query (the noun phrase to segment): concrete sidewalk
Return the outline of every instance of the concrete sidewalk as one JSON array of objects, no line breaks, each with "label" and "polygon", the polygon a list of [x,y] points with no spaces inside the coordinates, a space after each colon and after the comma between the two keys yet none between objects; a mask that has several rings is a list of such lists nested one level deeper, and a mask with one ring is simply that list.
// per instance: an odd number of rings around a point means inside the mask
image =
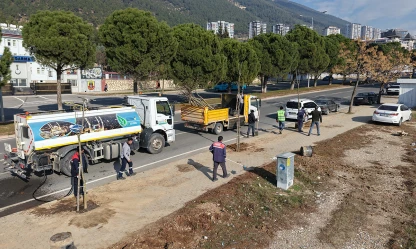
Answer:
[{"label": "concrete sidewalk", "polygon": [[[249,143],[251,147],[248,151],[238,153],[227,150],[227,169],[233,175],[227,179],[220,178],[216,183],[211,182],[212,173],[212,155],[208,151],[139,174],[124,181],[117,181],[88,191],[90,200],[99,206],[86,213],[78,214],[73,211],[75,207],[75,200],[73,196],[65,198],[64,200],[48,203],[33,209],[13,214],[0,219],[2,226],[0,233],[0,248],[49,248],[49,240],[52,235],[62,232],[71,232],[77,248],[105,248],[119,241],[131,233],[146,226],[175,211],[202,194],[225,183],[231,179],[245,172],[241,164],[250,167],[257,167],[272,161],[275,156],[284,152],[297,151],[302,146],[312,145],[316,142],[331,138],[339,134],[362,125],[371,119],[374,108],[367,106],[354,107],[355,114],[336,113],[324,117],[321,129],[321,136],[316,136],[316,128],[310,138],[289,128],[279,135],[274,128],[260,132],[260,136],[253,138],[241,138],[242,142]],[[220,177],[223,172],[219,171]]]}]

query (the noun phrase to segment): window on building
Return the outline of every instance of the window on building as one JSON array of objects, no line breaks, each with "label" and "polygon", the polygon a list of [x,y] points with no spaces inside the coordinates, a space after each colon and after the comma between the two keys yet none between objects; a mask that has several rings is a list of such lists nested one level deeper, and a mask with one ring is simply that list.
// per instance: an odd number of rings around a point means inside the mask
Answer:
[{"label": "window on building", "polygon": [[73,87],[77,87],[78,85],[77,84],[77,80],[72,79],[68,79],[67,82],[72,84],[70,85]]},{"label": "window on building", "polygon": [[10,82],[13,86],[18,86],[18,82],[17,79],[11,79]]},{"label": "window on building", "polygon": [[11,45],[11,41],[9,40],[7,40],[7,46],[10,47]]},{"label": "window on building", "polygon": [[44,75],[45,71],[45,69],[43,68],[41,68],[41,74]]},{"label": "window on building", "polygon": [[53,77],[53,75],[52,70],[49,70],[48,73],[48,77]]},{"label": "window on building", "polygon": [[14,48],[16,45],[16,40],[12,40],[13,46]]},{"label": "window on building", "polygon": [[40,68],[37,68],[37,74],[40,74]]},{"label": "window on building", "polygon": [[25,86],[23,87],[27,86],[27,82],[26,79],[20,79],[19,82],[19,86]]}]

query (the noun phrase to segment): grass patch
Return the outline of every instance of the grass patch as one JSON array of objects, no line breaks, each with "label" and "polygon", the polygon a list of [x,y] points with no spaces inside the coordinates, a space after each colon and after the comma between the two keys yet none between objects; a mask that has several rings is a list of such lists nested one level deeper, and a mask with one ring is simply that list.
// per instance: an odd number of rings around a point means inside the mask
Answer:
[{"label": "grass patch", "polygon": [[[271,91],[264,93],[254,93],[253,95],[258,96],[256,97],[265,98],[274,97],[283,96],[291,94],[297,94],[297,90],[296,88],[293,90],[287,89],[281,90]],[[314,87],[310,87],[310,88],[305,87],[299,88],[299,93],[305,93],[309,92],[325,90],[338,88],[345,87],[345,86],[338,84],[334,84],[332,85],[326,85]]]},{"label": "grass patch", "polygon": [[0,136],[7,135],[13,135],[15,133],[14,128],[14,124],[13,122],[11,123],[0,124]]}]

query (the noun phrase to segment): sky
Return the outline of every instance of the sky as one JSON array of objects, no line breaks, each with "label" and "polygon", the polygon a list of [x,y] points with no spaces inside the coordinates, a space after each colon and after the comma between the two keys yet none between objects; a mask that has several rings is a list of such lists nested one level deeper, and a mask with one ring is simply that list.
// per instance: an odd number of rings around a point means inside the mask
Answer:
[{"label": "sky", "polygon": [[354,23],[359,23],[362,25],[367,25],[382,29],[382,30],[395,28],[408,30],[412,35],[416,35],[416,0],[291,0],[320,11],[328,11],[326,13]]}]

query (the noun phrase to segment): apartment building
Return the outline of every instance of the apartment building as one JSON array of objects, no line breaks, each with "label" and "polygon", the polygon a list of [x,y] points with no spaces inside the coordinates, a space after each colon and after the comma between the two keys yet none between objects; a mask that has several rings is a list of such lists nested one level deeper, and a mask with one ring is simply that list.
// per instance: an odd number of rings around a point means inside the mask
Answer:
[{"label": "apartment building", "polygon": [[263,33],[266,33],[267,25],[267,24],[260,21],[254,21],[249,23],[249,39],[253,38],[254,37]]},{"label": "apartment building", "polygon": [[360,39],[361,37],[361,24],[355,23],[350,23],[346,25],[346,31],[345,35],[347,38],[354,39]]},{"label": "apartment building", "polygon": [[327,36],[332,35],[341,34],[341,32],[340,28],[333,26],[329,26],[324,29],[324,34],[322,35]]},{"label": "apartment building", "polygon": [[284,36],[290,31],[290,27],[283,24],[277,24],[272,26],[272,32],[276,34],[280,34],[280,35]]},{"label": "apartment building", "polygon": [[373,27],[365,25],[361,27],[361,39],[364,40],[372,40],[374,39],[373,34],[374,34]]},{"label": "apartment building", "polygon": [[373,28],[373,38],[374,40],[382,38],[381,37],[381,29],[377,28]]},{"label": "apartment building", "polygon": [[216,34],[217,34],[220,29],[221,27],[221,29],[223,33],[224,33],[226,29],[228,33],[230,38],[234,38],[234,23],[230,23],[225,21],[219,21],[215,22],[207,22],[207,30],[212,31]]}]

